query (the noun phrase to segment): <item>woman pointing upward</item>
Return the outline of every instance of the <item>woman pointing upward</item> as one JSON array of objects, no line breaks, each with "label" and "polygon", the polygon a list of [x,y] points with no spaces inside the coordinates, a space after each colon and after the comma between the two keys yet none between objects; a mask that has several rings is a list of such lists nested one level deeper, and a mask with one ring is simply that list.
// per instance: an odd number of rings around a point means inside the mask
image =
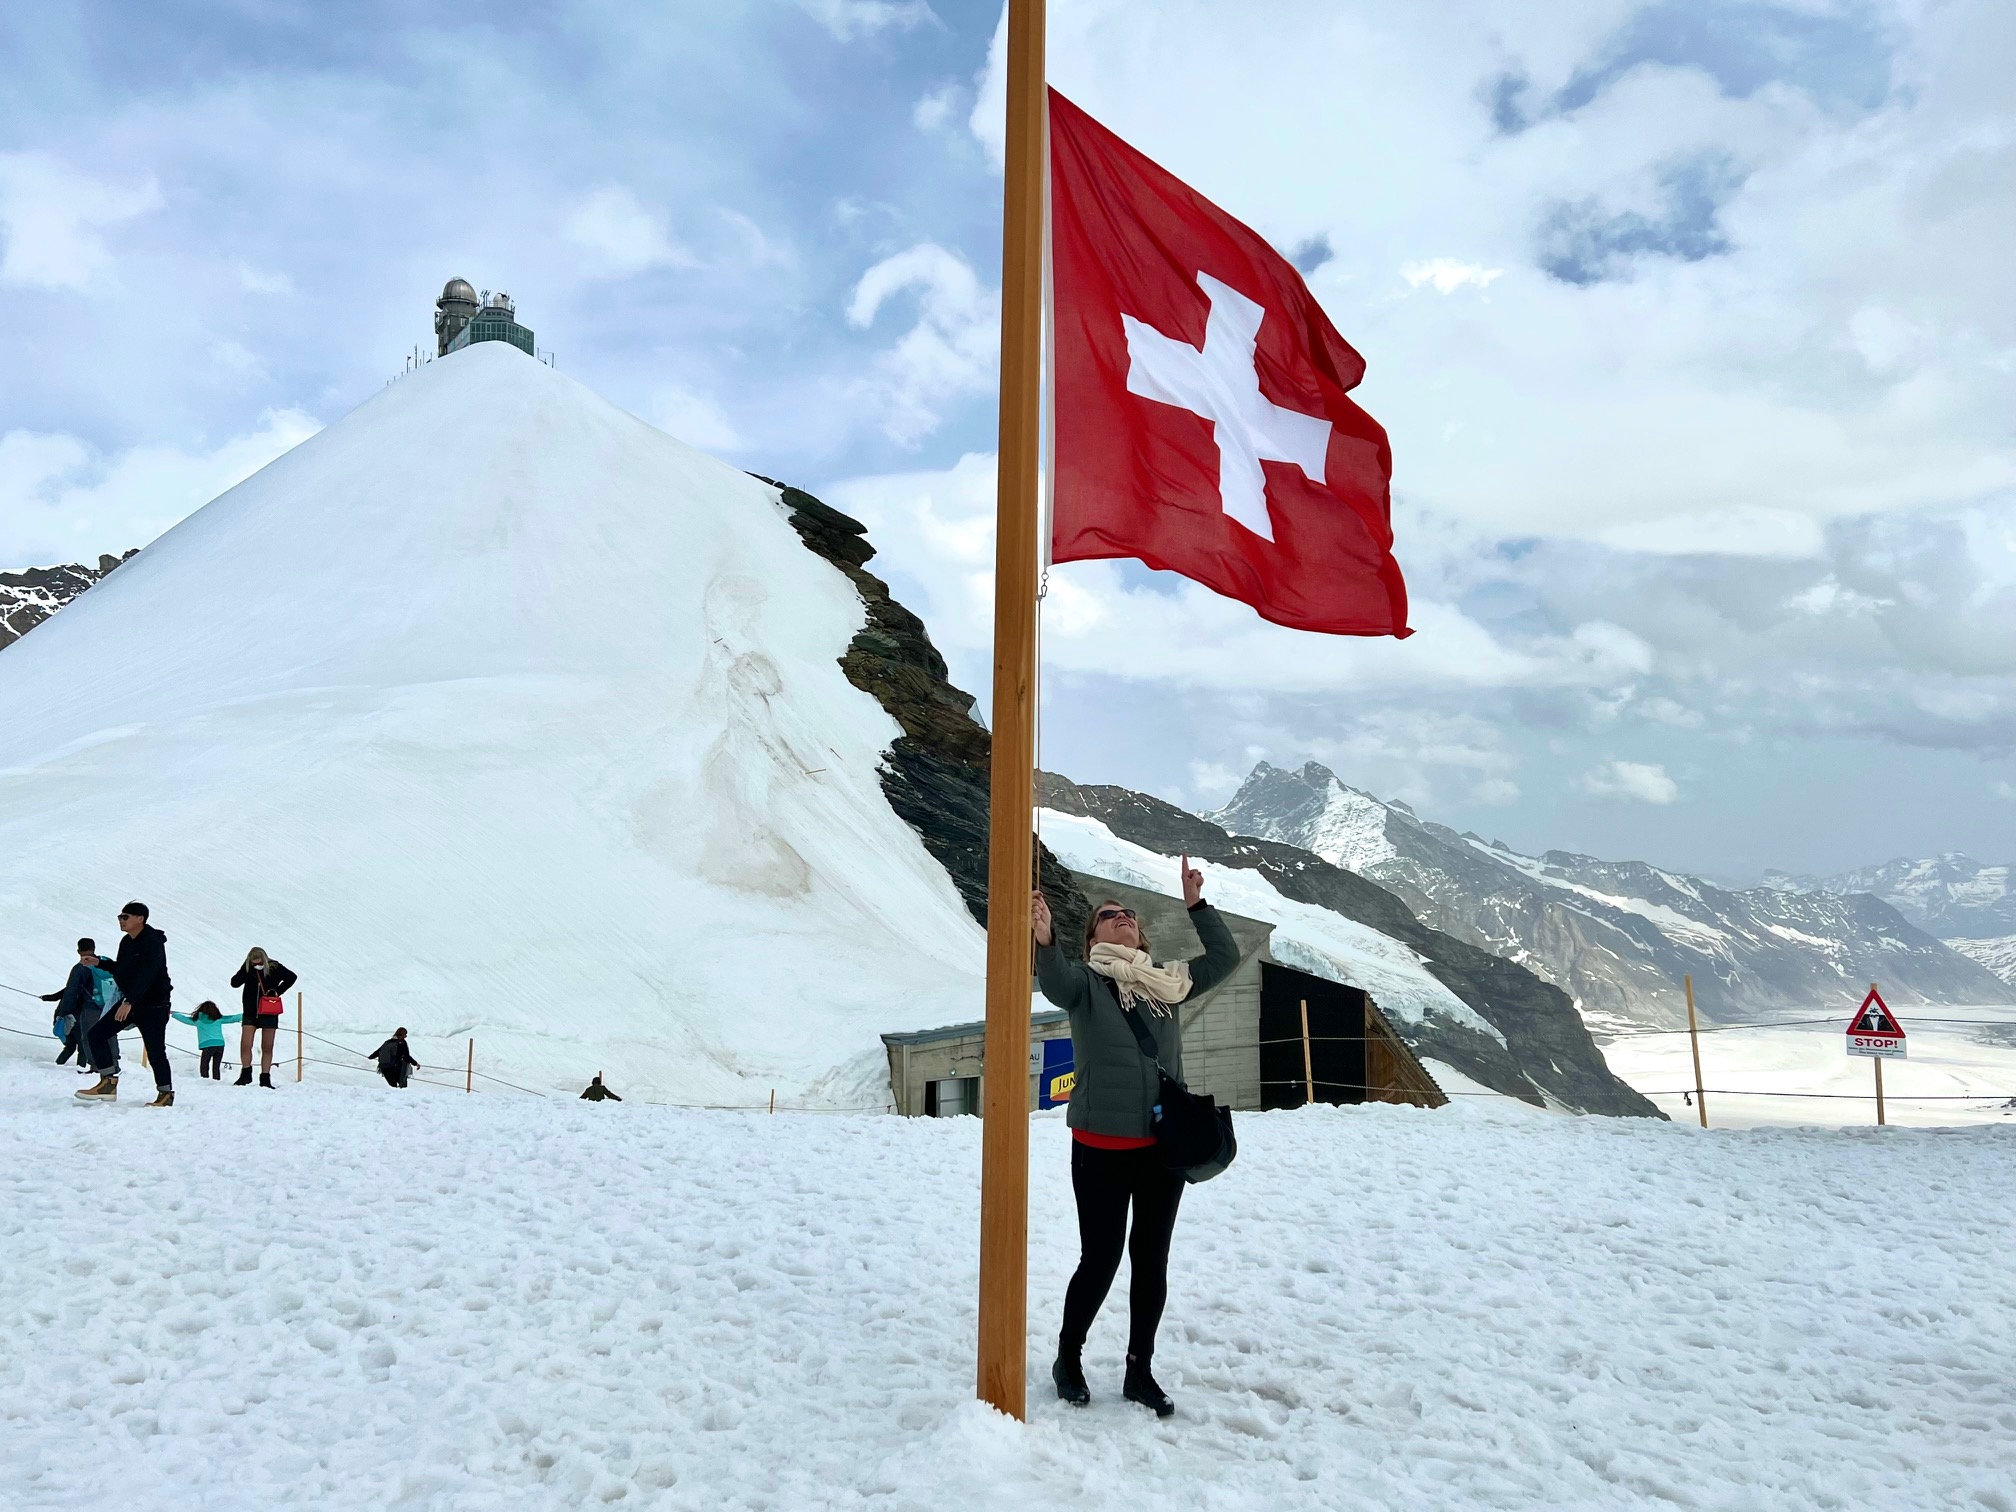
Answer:
[{"label": "woman pointing upward", "polygon": [[[1056,942],[1050,908],[1039,889],[1031,905],[1038,983],[1045,998],[1069,1015],[1076,1077],[1066,1115],[1072,1134],[1072,1179],[1079,1220],[1082,1258],[1067,1288],[1053,1379],[1061,1399],[1079,1406],[1091,1400],[1080,1360],[1088,1330],[1113,1281],[1124,1245],[1131,1263],[1129,1344],[1122,1395],[1168,1417],[1175,1407],[1151,1375],[1154,1342],[1166,1298],[1168,1252],[1184,1181],[1165,1166],[1155,1146],[1154,1119],[1162,1065],[1174,1079],[1182,1077],[1182,1033],[1176,1005],[1221,983],[1239,963],[1239,950],[1222,918],[1202,899],[1203,876],[1182,856],[1181,892],[1203,949],[1202,957],[1155,963],[1135,910],[1109,898],[1087,916],[1084,962],[1068,959]],[[1129,1015],[1146,1028],[1157,1052],[1147,1056],[1128,1022]]]}]

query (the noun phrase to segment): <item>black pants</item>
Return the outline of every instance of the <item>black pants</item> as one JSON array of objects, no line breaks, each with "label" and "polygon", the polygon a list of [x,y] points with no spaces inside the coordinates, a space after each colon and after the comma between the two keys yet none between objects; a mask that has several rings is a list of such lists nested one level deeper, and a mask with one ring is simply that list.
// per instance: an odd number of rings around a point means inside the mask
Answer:
[{"label": "black pants", "polygon": [[380,1073],[390,1088],[407,1088],[410,1072],[406,1066],[380,1066]]},{"label": "black pants", "polygon": [[117,1036],[126,1029],[138,1028],[158,1089],[172,1088],[172,1076],[165,1036],[170,1007],[164,1004],[156,1008],[133,1007],[127,1019],[121,1023],[114,1010],[103,1014],[88,1036],[90,1068],[104,1075],[116,1075],[118,1071]]},{"label": "black pants", "polygon": [[199,1077],[221,1080],[221,1067],[223,1059],[223,1047],[219,1046],[201,1047],[200,1058]]},{"label": "black pants", "polygon": [[[1081,1236],[1081,1260],[1066,1290],[1059,1354],[1075,1357],[1082,1350],[1089,1328],[1115,1277],[1124,1245],[1131,1263],[1129,1354],[1146,1361],[1151,1355],[1167,1293],[1167,1261],[1173,1229],[1184,1184],[1182,1178],[1166,1169],[1156,1149],[1104,1150],[1073,1141],[1072,1176]],[[1134,1211],[1131,1234],[1127,1231],[1130,1200]]]}]

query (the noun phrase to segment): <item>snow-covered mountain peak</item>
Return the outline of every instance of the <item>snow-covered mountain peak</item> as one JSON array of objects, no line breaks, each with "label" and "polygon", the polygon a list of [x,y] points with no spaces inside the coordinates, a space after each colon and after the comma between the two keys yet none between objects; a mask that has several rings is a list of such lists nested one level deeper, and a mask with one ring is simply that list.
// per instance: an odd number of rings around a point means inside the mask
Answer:
[{"label": "snow-covered mountain peak", "polygon": [[473,1033],[491,1067],[559,1079],[619,1067],[630,1082],[694,1101],[757,1101],[772,1087],[853,1097],[885,1081],[878,1032],[960,1021],[978,1006],[983,940],[948,878],[886,801],[877,770],[898,726],[838,665],[865,617],[854,585],[800,542],[771,487],[652,428],[571,379],[500,343],[472,346],[401,380],[192,516],[0,656],[0,913],[0,978],[37,981],[80,933],[107,933],[116,903],[138,895],[170,934],[178,992],[223,999],[229,974],[255,940],[301,972],[312,1028],[378,1036],[402,1022],[418,1036]]},{"label": "snow-covered mountain peak", "polygon": [[1386,835],[1389,813],[1403,806],[1389,805],[1345,784],[1329,769],[1312,760],[1294,773],[1260,762],[1224,809],[1201,816],[1233,833],[1287,841],[1315,853],[1332,864],[1361,872],[1398,854]]}]

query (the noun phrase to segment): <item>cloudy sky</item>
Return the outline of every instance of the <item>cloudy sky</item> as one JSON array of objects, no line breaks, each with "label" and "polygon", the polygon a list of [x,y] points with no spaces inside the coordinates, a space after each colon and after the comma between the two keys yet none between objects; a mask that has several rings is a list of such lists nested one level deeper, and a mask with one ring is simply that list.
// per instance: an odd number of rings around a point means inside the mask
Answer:
[{"label": "cloudy sky", "polygon": [[[1046,612],[1045,764],[1082,780],[1126,782],[1196,808],[1222,802],[1254,762],[1324,761],[1348,781],[1517,846],[1639,857],[1737,879],[1950,850],[2016,860],[2016,94],[2016,9],[2002,0],[1423,0],[1052,0],[1051,77],[1068,95],[1289,252],[1370,368],[1357,396],[1393,435],[1396,530],[1419,633],[1406,643],[1297,636],[1169,578],[1113,563],[1059,568]],[[469,7],[365,0],[335,12],[304,0],[0,8],[0,566],[79,559],[141,543],[378,389],[430,335],[431,301],[448,275],[511,292],[559,366],[635,412],[747,468],[801,483],[867,520],[898,593],[924,614],[967,688],[986,687],[1001,140],[998,0],[767,0],[652,6],[617,0]]]}]

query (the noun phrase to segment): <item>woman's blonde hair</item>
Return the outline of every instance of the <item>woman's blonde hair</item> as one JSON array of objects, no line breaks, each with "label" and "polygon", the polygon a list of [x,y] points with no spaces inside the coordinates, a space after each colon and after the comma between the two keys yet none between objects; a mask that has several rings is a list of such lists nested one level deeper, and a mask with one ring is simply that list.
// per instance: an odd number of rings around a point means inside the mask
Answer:
[{"label": "woman's blonde hair", "polygon": [[255,946],[248,952],[246,960],[248,965],[263,965],[268,964],[270,959],[267,953],[263,948]]},{"label": "woman's blonde hair", "polygon": [[[1123,908],[1131,907],[1117,899],[1109,898],[1093,905],[1086,916],[1083,946],[1084,954],[1088,956],[1093,944],[1100,910],[1109,906]],[[1141,951],[1152,951],[1145,928],[1141,923],[1137,912],[1136,919]]]}]

